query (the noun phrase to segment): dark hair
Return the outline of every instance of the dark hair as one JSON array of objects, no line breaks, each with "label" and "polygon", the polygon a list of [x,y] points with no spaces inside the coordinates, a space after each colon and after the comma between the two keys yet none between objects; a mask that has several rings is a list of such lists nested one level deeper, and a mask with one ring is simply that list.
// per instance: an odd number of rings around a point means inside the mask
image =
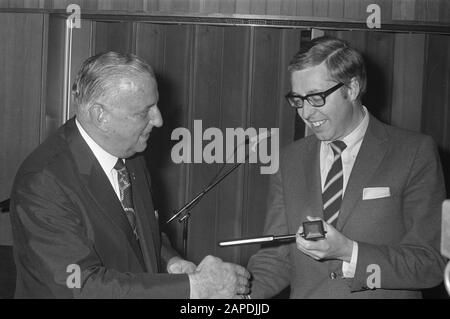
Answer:
[{"label": "dark hair", "polygon": [[362,94],[366,91],[367,79],[365,64],[361,54],[356,50],[352,48],[345,41],[335,38],[325,36],[316,38],[302,46],[298,53],[296,53],[290,62],[288,69],[290,73],[319,65],[325,61],[330,77],[337,82],[348,84],[354,76],[359,83],[360,89],[358,98],[361,98]]},{"label": "dark hair", "polygon": [[101,53],[91,57],[84,61],[77,75],[72,87],[72,92],[75,102],[78,106],[85,105],[96,99],[106,92],[111,86],[115,79],[130,76],[135,76],[143,74],[147,74],[154,79],[154,73],[151,67],[143,60],[133,54],[123,54],[111,51],[106,53]]}]

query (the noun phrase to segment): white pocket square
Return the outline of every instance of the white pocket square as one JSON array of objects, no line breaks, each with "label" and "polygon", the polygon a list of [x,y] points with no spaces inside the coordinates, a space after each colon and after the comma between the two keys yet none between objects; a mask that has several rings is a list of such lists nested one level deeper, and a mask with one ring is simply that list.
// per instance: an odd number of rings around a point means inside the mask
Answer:
[{"label": "white pocket square", "polygon": [[377,199],[380,198],[390,197],[390,188],[388,187],[373,187],[371,188],[364,188],[363,191],[363,200]]}]

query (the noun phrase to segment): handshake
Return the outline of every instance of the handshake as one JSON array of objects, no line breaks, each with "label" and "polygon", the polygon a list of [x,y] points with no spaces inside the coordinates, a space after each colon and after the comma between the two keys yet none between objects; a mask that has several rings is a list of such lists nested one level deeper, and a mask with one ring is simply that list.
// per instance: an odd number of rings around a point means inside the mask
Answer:
[{"label": "handshake", "polygon": [[168,273],[176,274],[187,273],[190,281],[190,299],[214,299],[237,298],[241,295],[245,295],[249,293],[249,284],[250,274],[245,268],[235,264],[224,262],[219,258],[212,256],[206,256],[197,267],[191,262],[175,257],[170,260],[167,266]]}]

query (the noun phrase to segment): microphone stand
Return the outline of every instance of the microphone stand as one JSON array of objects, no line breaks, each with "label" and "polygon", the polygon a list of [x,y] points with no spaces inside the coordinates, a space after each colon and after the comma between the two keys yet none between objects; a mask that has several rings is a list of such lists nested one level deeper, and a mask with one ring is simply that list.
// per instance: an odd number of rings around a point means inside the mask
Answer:
[{"label": "microphone stand", "polygon": [[[173,215],[165,224],[166,225],[173,221],[174,219],[179,217],[178,222],[183,222],[183,231],[182,235],[183,241],[183,257],[187,259],[187,251],[188,229],[188,224],[190,216],[190,212],[195,205],[199,202],[204,195],[205,195],[216,186],[226,177],[236,169],[243,163],[245,163],[248,158],[250,154],[250,148],[249,151],[246,155],[244,161],[237,163],[234,165],[220,177],[215,176],[205,189],[195,196],[190,202],[186,204]],[[244,144],[254,143],[252,148],[254,152],[256,147],[262,140],[272,137],[271,130],[256,136],[252,138],[247,138]],[[234,154],[237,149],[240,145],[235,147]],[[219,171],[219,172],[225,167],[223,167]]]},{"label": "microphone stand", "polygon": [[190,216],[191,216],[190,212],[201,199],[205,195],[210,191],[226,177],[241,165],[248,158],[248,154],[243,162],[237,163],[227,171],[220,177],[215,180],[214,182],[210,183],[207,187],[194,197],[190,202],[186,204],[175,213],[166,223],[166,225],[173,221],[175,219],[179,217],[178,221],[179,223],[183,222],[183,230],[182,234],[183,244],[183,257],[187,259],[187,251],[188,229],[188,225]]}]

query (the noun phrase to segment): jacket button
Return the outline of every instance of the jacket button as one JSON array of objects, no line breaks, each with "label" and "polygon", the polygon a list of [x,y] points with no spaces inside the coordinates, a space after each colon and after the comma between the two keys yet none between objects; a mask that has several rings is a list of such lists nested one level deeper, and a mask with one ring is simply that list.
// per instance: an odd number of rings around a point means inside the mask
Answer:
[{"label": "jacket button", "polygon": [[329,278],[333,280],[337,278],[337,274],[335,272],[331,272],[329,276],[331,277]]}]

